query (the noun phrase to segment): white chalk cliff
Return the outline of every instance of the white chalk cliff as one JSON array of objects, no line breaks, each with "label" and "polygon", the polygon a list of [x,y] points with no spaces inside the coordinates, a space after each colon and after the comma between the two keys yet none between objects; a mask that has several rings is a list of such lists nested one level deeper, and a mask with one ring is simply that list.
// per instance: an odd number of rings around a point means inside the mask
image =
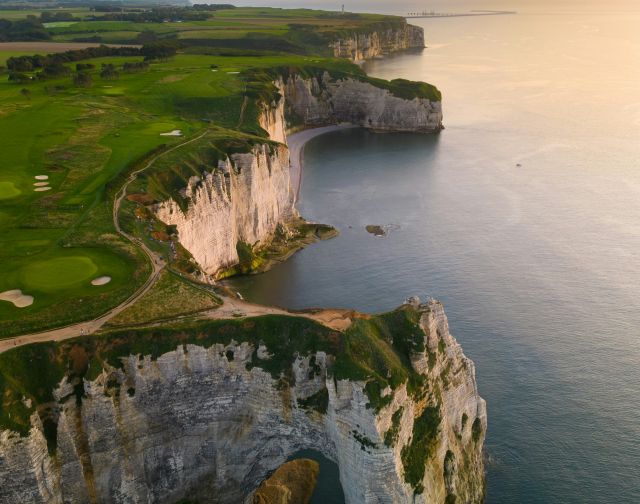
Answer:
[{"label": "white chalk cliff", "polygon": [[440,102],[421,98],[407,99],[396,97],[388,90],[354,78],[334,79],[326,71],[320,79],[292,76],[275,82],[280,94],[279,98],[268,104],[262,104],[259,122],[272,140],[281,144],[275,148],[272,144],[257,144],[250,153],[233,154],[200,177],[192,177],[184,191],[189,204],[185,210],[174,200],[165,201],[156,207],[156,216],[166,224],[176,226],[180,243],[190,252],[204,272],[214,277],[221,271],[238,263],[239,259],[236,246],[239,241],[257,247],[268,245],[279,224],[286,226],[296,214],[293,193],[290,188],[289,153],[286,144],[286,132],[292,128],[306,128],[332,124],[347,123],[382,131],[426,132],[437,131],[442,128],[442,115]]},{"label": "white chalk cliff", "polygon": [[390,90],[351,77],[335,79],[327,71],[320,77],[304,78],[297,75],[291,76],[284,82],[278,83],[284,90],[286,115],[290,118],[305,127],[313,127],[331,124],[346,123],[380,131],[397,132],[433,132],[442,129],[442,111],[441,102],[418,97],[411,99],[395,96]]},{"label": "white chalk cliff", "polygon": [[355,62],[359,62],[391,53],[408,49],[425,47],[424,31],[421,27],[405,24],[400,28],[390,28],[364,33],[351,33],[337,39],[331,45],[335,57],[350,59]]},{"label": "white chalk cliff", "polygon": [[[379,412],[372,408],[363,382],[334,378],[332,367],[337,356],[318,351],[294,356],[285,382],[260,367],[273,358],[268,347],[240,340],[203,346],[182,343],[153,360],[149,355],[121,355],[122,368],[107,367],[92,381],[83,380],[84,398],[77,402],[72,385],[64,379],[54,393],[58,401],[57,446],[50,456],[38,414],[32,414],[32,427],[27,438],[3,429],[0,435],[0,501],[4,504],[43,503],[174,503],[186,498],[203,503],[243,503],[268,475],[299,449],[316,449],[338,464],[347,504],[378,503],[441,503],[455,495],[455,502],[478,503],[484,498],[482,447],[486,425],[485,402],[478,396],[474,367],[450,333],[441,304],[436,301],[404,308],[417,311],[426,350],[412,356],[413,370],[423,377],[422,393],[408,392],[406,384],[382,392],[391,395]],[[417,432],[415,427],[428,407],[438,411],[438,419],[424,459],[411,462],[423,472],[419,490],[407,483],[405,453]],[[326,397],[323,407],[309,407],[309,398]]]},{"label": "white chalk cliff", "polygon": [[192,255],[206,274],[214,275],[222,269],[235,265],[239,260],[236,245],[240,242],[252,245],[268,242],[275,232],[279,224],[287,222],[296,215],[289,183],[289,149],[284,145],[258,144],[248,153],[233,154],[200,177],[191,177],[185,191],[189,204],[185,212],[174,199],[163,202],[156,207],[156,216],[167,224],[176,226],[180,242]]}]

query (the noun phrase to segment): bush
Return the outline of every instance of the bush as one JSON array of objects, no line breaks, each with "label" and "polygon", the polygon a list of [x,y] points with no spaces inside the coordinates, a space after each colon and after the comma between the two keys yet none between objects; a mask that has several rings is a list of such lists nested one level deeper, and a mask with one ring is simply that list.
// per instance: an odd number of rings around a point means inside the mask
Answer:
[{"label": "bush", "polygon": [[424,490],[422,483],[424,477],[426,461],[431,454],[436,439],[438,434],[441,420],[439,407],[432,406],[426,408],[421,415],[414,420],[413,432],[413,436],[409,444],[405,445],[402,449],[401,454],[401,459],[403,464],[405,481],[413,487],[416,494],[421,494]]},{"label": "bush", "polygon": [[482,425],[480,420],[477,416],[472,425],[472,437],[474,441],[474,442],[478,442],[482,434]]},{"label": "bush", "polygon": [[73,82],[76,87],[81,87],[88,88],[92,86],[93,82],[91,75],[83,72],[80,72],[73,75]]}]

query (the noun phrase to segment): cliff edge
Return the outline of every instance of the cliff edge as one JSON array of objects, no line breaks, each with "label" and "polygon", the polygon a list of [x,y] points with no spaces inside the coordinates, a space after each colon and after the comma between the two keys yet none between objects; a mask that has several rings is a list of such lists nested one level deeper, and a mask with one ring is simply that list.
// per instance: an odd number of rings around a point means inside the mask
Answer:
[{"label": "cliff edge", "polygon": [[3,395],[2,430],[0,437],[0,499],[3,503],[122,502],[174,503],[184,499],[231,504],[250,500],[252,491],[293,454],[302,449],[315,449],[337,462],[347,503],[481,502],[483,498],[482,446],[486,427],[485,403],[477,393],[474,367],[450,333],[441,303],[431,300],[425,305],[414,299],[393,312],[372,317],[361,315],[342,333],[302,317],[270,316],[240,320],[205,321],[182,327],[123,331],[69,341],[25,346],[0,355],[0,383]]},{"label": "cliff edge", "polygon": [[236,144],[222,148],[222,155],[213,158],[203,152],[210,148],[210,138],[205,138],[191,148],[191,159],[203,150],[197,174],[189,177],[186,185],[179,193],[155,205],[153,211],[156,217],[167,225],[175,227],[180,243],[193,257],[205,274],[212,278],[220,278],[231,274],[262,271],[268,267],[273,248],[284,249],[283,257],[318,238],[333,236],[328,228],[309,227],[304,224],[294,207],[295,196],[290,184],[290,162],[287,144],[287,132],[334,124],[349,124],[384,132],[436,132],[442,129],[442,113],[439,90],[427,84],[402,80],[386,81],[371,78],[362,73],[352,73],[336,70],[332,72],[314,66],[302,69],[277,68],[264,75],[247,75],[248,80],[257,80],[265,90],[256,102],[256,125],[268,139],[244,138],[242,149]]}]

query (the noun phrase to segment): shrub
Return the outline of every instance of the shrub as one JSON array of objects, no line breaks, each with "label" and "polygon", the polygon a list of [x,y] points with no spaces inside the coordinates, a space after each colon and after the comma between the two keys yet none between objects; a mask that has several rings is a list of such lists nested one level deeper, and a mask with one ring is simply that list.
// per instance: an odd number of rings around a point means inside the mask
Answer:
[{"label": "shrub", "polygon": [[424,477],[426,461],[431,454],[432,450],[438,434],[441,420],[439,407],[431,406],[425,409],[421,415],[414,420],[413,433],[411,441],[401,449],[401,459],[403,464],[405,481],[413,487],[416,494],[421,494],[424,490],[422,483]]}]

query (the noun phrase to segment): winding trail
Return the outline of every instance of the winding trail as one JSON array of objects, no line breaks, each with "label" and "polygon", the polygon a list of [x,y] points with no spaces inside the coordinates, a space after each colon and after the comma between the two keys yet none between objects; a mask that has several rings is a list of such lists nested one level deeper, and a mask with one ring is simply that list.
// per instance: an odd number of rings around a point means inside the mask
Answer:
[{"label": "winding trail", "polygon": [[132,172],[114,198],[112,216],[115,229],[122,236],[140,248],[149,259],[152,266],[152,272],[143,285],[127,299],[120,304],[95,319],[41,332],[0,340],[0,353],[12,348],[32,343],[48,341],[58,341],[96,332],[108,321],[134,303],[150,290],[157,280],[161,272],[166,265],[163,259],[147,247],[145,243],[137,238],[126,233],[120,226],[118,215],[122,201],[126,195],[127,188],[137,177],[140,173],[148,169],[161,157],[198,140],[207,134],[207,129],[198,135],[153,156],[144,166]]},{"label": "winding trail", "polygon": [[[126,195],[128,186],[135,180],[140,173],[148,169],[161,157],[198,140],[207,134],[208,129],[198,135],[184,142],[177,144],[153,157],[142,167],[132,172],[114,198],[112,216],[115,229],[122,236],[140,248],[149,259],[152,266],[152,272],[143,285],[125,301],[95,319],[45,331],[0,340],[0,353],[16,347],[39,342],[52,341],[60,341],[80,336],[93,334],[103,327],[108,321],[136,302],[152,288],[166,264],[161,256],[155,253],[141,240],[125,232],[120,225],[118,215],[122,201]],[[278,308],[251,303],[229,296],[220,296],[224,304],[215,309],[203,312],[196,318],[205,319],[228,319],[238,317],[250,317],[273,314],[306,317],[341,332],[351,325],[353,318],[365,316],[351,310],[329,309],[294,312]],[[349,125],[338,125],[311,129],[292,134],[287,141],[290,151],[291,185],[297,200],[302,178],[302,158],[304,146],[311,138],[330,132],[354,127]]]}]

